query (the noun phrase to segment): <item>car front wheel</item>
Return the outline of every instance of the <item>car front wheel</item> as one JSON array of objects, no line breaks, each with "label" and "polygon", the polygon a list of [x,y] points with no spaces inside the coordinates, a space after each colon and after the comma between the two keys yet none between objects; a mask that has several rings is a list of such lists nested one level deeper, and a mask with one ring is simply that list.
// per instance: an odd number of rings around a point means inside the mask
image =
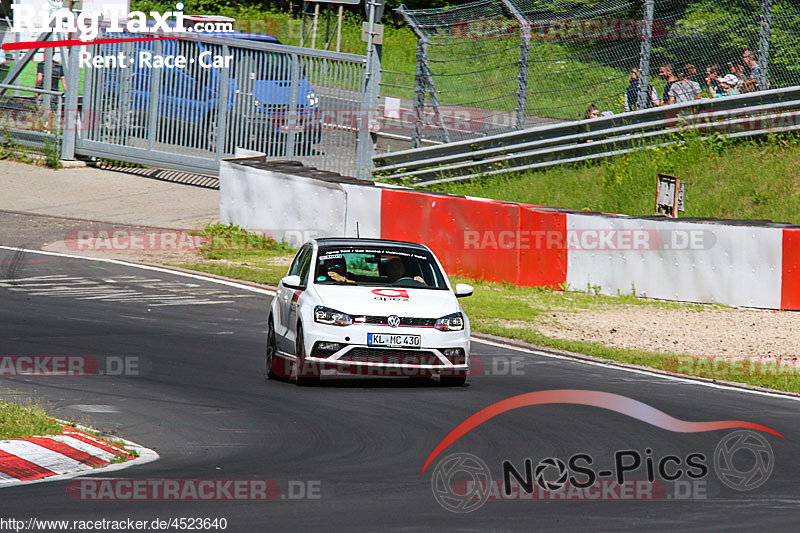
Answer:
[{"label": "car front wheel", "polygon": [[313,367],[315,366],[306,360],[305,346],[304,342],[302,326],[298,324],[297,328],[296,341],[296,385],[301,386],[313,386],[318,384],[320,377],[319,370]]}]

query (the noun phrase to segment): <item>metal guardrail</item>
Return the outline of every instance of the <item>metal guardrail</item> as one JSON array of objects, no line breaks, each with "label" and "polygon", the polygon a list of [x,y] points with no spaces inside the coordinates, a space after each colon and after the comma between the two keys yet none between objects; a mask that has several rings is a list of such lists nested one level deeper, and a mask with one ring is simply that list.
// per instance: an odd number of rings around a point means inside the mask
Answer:
[{"label": "metal guardrail", "polygon": [[[0,137],[5,137],[21,145],[42,150],[48,148],[48,143],[60,151],[60,134],[64,117],[64,93],[56,91],[26,87],[0,83]],[[25,97],[3,94],[9,91],[31,93],[38,95],[34,97]],[[48,97],[52,99],[49,103],[40,101],[40,97]],[[0,143],[5,140],[0,138]]]},{"label": "metal guardrail", "polygon": [[532,128],[483,138],[383,154],[374,158],[376,172],[383,176],[411,180],[423,185],[515,172],[618,155],[643,147],[675,142],[671,137],[677,133],[688,131],[712,134],[717,131],[734,138],[800,129],[800,86],[660,107],[623,114]]}]

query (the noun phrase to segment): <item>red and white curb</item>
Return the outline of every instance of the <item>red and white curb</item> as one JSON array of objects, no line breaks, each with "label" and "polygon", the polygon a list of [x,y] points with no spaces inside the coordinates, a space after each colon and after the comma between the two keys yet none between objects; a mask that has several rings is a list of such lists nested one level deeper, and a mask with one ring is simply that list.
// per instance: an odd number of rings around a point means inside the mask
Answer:
[{"label": "red and white curb", "polygon": [[145,463],[158,459],[158,453],[121,438],[124,446],[90,434],[80,428],[64,425],[62,433],[56,435],[38,436],[0,441],[0,488],[38,482],[63,480],[90,473],[107,472]]}]

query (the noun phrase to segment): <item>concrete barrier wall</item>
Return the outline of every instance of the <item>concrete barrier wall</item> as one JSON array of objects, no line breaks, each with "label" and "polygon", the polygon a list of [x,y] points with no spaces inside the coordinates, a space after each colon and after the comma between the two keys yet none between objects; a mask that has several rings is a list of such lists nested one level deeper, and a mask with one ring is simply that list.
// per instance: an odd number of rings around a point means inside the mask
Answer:
[{"label": "concrete barrier wall", "polygon": [[567,284],[583,290],[588,286],[599,286],[601,293],[610,294],[635,292],[659,299],[721,303],[738,306],[779,308],[781,298],[782,229],[652,220],[607,216],[587,216],[567,214],[567,230],[578,233],[596,230],[607,235],[626,230],[633,236],[654,237],[638,249],[631,243],[630,249],[571,249],[568,253],[568,267]]},{"label": "concrete barrier wall", "polygon": [[760,224],[743,221],[693,220],[680,221],[643,217],[579,213],[516,203],[432,193],[396,187],[386,187],[292,167],[277,167],[252,159],[222,161],[220,175],[221,221],[272,234],[276,238],[294,242],[316,237],[357,235],[418,242],[428,245],[437,255],[449,274],[520,285],[597,290],[606,294],[638,294],[660,299],[764,308],[800,310],[800,228],[770,223]]}]

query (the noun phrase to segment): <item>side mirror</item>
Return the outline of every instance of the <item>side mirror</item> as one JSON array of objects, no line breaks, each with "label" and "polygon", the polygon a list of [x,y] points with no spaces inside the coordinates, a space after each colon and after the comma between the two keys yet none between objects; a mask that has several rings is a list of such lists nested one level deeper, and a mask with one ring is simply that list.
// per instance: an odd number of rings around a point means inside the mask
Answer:
[{"label": "side mirror", "polygon": [[299,275],[290,275],[282,278],[280,283],[285,287],[292,289],[298,289],[302,288],[302,281]]},{"label": "side mirror", "polygon": [[474,292],[474,287],[468,284],[458,283],[455,287],[455,294],[457,298],[461,298],[471,296]]}]

